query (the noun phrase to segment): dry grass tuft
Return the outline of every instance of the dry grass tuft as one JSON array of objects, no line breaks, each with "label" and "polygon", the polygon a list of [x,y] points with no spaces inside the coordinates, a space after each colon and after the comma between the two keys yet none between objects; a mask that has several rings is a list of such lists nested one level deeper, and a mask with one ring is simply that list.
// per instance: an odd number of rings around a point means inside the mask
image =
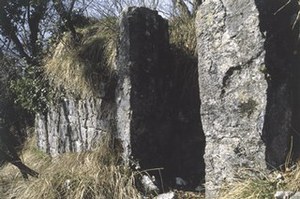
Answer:
[{"label": "dry grass tuft", "polygon": [[230,184],[223,187],[222,191],[221,191],[219,199],[234,199],[238,198],[249,199],[259,199],[274,198],[274,194],[278,191],[289,191],[296,192],[300,191],[300,162],[291,168],[287,168],[286,171],[282,172],[276,171],[270,174],[262,174],[258,177],[252,178],[254,177],[245,178],[241,180],[236,180],[236,182]]},{"label": "dry grass tuft", "polygon": [[300,162],[298,162],[297,165],[292,166],[292,169],[287,169],[286,172],[282,173],[283,179],[281,183],[282,188],[286,189],[287,190],[296,192],[300,191]]},{"label": "dry grass tuft", "polygon": [[99,93],[99,88],[101,88],[101,82],[108,82],[110,79],[114,70],[114,61],[116,53],[116,43],[118,35],[116,20],[112,18],[107,18],[91,26],[78,30],[82,37],[79,43],[74,43],[71,38],[70,34],[66,34],[53,50],[53,54],[45,61],[45,72],[52,85],[60,90],[63,89],[70,93],[84,97]]},{"label": "dry grass tuft", "polygon": [[171,45],[175,46],[182,49],[186,51],[186,53],[191,55],[193,56],[197,56],[197,52],[196,49],[197,45],[197,41],[195,27],[194,18],[178,17],[177,18],[171,19],[170,22],[170,41]]},{"label": "dry grass tuft", "polygon": [[239,198],[248,199],[260,199],[273,198],[276,190],[276,184],[270,180],[257,178],[255,179],[246,179],[243,181],[238,181],[229,185],[225,187],[223,187],[223,190],[220,195],[219,199],[235,199]]},{"label": "dry grass tuft", "polygon": [[5,166],[0,172],[0,184],[4,185],[0,191],[0,198],[32,199],[37,198],[58,199],[56,198],[65,199],[112,199],[116,198],[121,199],[129,199],[141,198],[137,190],[134,185],[134,175],[128,167],[118,164],[118,158],[114,155],[112,151],[108,146],[108,142],[103,142],[94,152],[86,152],[77,154],[73,153],[65,154],[56,158],[51,158],[45,154],[36,150],[31,141],[30,145],[26,147],[23,158],[25,163],[40,173],[40,177],[36,179],[31,177],[28,181],[24,181],[18,171],[13,167],[9,165]]}]

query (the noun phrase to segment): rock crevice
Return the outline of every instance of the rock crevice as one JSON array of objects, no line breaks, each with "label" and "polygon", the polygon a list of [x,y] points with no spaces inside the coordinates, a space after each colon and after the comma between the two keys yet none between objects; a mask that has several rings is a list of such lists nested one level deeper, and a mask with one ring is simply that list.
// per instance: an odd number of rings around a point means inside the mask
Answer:
[{"label": "rock crevice", "polygon": [[[299,147],[300,138],[298,133],[300,129],[299,125],[300,113],[299,92],[300,94],[299,83],[299,63],[300,59],[299,52],[299,22],[296,17],[299,13],[299,5],[297,0],[292,0],[288,2],[282,0],[277,2],[256,0],[255,2],[259,11],[260,27],[261,31],[265,33],[265,40],[264,44],[266,53],[265,59],[268,76],[267,80],[268,84],[268,93],[265,124],[263,131],[263,138],[266,143],[266,161],[270,169],[283,168],[295,160],[299,158]],[[286,159],[288,155],[291,159]],[[291,149],[292,154],[289,153]]]}]

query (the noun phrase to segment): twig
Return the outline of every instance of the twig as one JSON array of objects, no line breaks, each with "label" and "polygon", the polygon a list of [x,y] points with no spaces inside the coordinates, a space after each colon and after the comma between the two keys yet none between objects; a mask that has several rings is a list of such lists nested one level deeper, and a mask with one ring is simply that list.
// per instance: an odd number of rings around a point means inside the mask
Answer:
[{"label": "twig", "polygon": [[288,0],[284,5],[277,10],[274,14],[275,15],[286,7],[291,1],[292,0]]},{"label": "twig", "polygon": [[291,136],[291,142],[289,151],[286,158],[285,165],[285,169],[288,168],[289,164],[291,163],[291,159],[293,147],[293,136]]}]

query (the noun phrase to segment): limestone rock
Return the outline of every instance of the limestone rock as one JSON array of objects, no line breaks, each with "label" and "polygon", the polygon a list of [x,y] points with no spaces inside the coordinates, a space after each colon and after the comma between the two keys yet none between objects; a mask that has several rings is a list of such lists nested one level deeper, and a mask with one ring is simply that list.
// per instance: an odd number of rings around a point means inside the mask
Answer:
[{"label": "limestone rock", "polygon": [[[200,116],[198,107],[200,106],[199,91],[197,81],[196,65],[191,64],[183,68],[174,68],[175,57],[171,56],[168,33],[168,23],[155,11],[143,8],[129,8],[121,15],[120,26],[120,39],[118,48],[117,65],[118,82],[116,92],[117,118],[117,136],[121,141],[124,150],[123,154],[126,160],[130,154],[139,161],[142,168],[163,168],[164,184],[175,184],[174,178],[179,176],[185,179],[189,179],[188,184],[192,188],[196,187],[199,183],[204,172],[203,159],[204,137],[201,126]],[[188,76],[189,79],[181,77],[185,72],[193,75]],[[152,175],[158,175],[158,171],[152,171]],[[187,68],[191,68],[190,72]]]},{"label": "limestone rock", "polygon": [[41,114],[37,114],[35,128],[38,138],[38,147],[44,151],[47,152],[53,156],[67,152],[77,152],[89,150],[99,142],[101,138],[113,131],[114,115],[114,111],[115,109],[113,103],[99,98],[80,99],[76,99],[71,96],[64,98],[61,102],[49,107],[48,111],[45,115]]},{"label": "limestone rock", "polygon": [[196,21],[196,26],[198,42],[199,79],[201,102],[201,117],[204,131],[206,138],[205,160],[206,166],[206,198],[215,198],[217,191],[221,186],[223,182],[230,182],[235,176],[240,174],[240,169],[246,168],[261,169],[265,169],[265,148],[261,138],[267,99],[267,82],[263,70],[265,66],[264,58],[265,54],[264,45],[264,39],[259,26],[259,14],[254,1],[250,0],[237,1],[227,0],[206,0],[199,8]]},{"label": "limestone rock", "polygon": [[153,199],[174,199],[175,197],[175,193],[173,192],[170,192],[166,193],[160,194]]},{"label": "limestone rock", "polygon": [[141,183],[143,187],[143,189],[145,193],[157,192],[159,191],[158,187],[154,184],[154,180],[150,178],[151,177],[147,175],[143,175],[141,178]]},{"label": "limestone rock", "polygon": [[118,85],[116,92],[117,114],[117,135],[121,140],[124,150],[124,156],[128,158],[130,154],[141,160],[141,167],[147,165],[149,168],[157,166],[155,162],[161,161],[164,151],[165,143],[163,143],[169,135],[171,126],[167,126],[164,133],[160,132],[159,128],[170,119],[170,107],[167,103],[167,91],[170,80],[168,76],[168,64],[167,62],[169,54],[168,31],[168,25],[166,21],[154,11],[144,8],[137,8],[133,7],[123,12],[120,22],[120,41],[118,49],[117,62]]},{"label": "limestone rock", "polygon": [[[293,192],[289,191],[278,191],[274,194],[274,198],[277,199],[287,199],[291,198],[292,195],[293,197]],[[295,197],[294,199],[296,199]]]},{"label": "limestone rock", "polygon": [[290,199],[300,199],[300,192],[297,192],[291,196]]}]

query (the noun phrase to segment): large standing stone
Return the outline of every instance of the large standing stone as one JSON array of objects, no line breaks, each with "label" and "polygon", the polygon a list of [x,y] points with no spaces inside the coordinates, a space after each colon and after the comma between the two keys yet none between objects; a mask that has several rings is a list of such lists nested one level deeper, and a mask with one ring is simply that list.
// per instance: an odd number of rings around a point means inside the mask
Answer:
[{"label": "large standing stone", "polygon": [[118,49],[117,71],[118,77],[118,82],[116,98],[117,102],[117,135],[120,139],[124,149],[123,154],[127,160],[131,153],[136,159],[140,160],[142,167],[152,168],[161,167],[161,163],[166,161],[166,154],[169,149],[168,137],[170,137],[171,121],[171,113],[169,99],[170,77],[168,69],[170,52],[169,53],[168,25],[166,21],[154,11],[144,8],[137,8],[133,7],[123,12],[120,22],[120,43]]},{"label": "large standing stone", "polygon": [[206,147],[204,156],[206,167],[206,194],[207,198],[215,198],[218,190],[224,182],[230,182],[239,174],[242,169],[248,168],[256,169],[265,169],[265,148],[261,139],[262,127],[263,127],[267,95],[267,83],[264,72],[265,68],[264,58],[265,54],[264,45],[264,40],[259,28],[259,15],[254,0],[233,1],[231,0],[206,0],[199,8],[196,21],[196,27],[198,40],[199,72],[199,78],[201,101],[201,117],[204,131],[206,138]]},{"label": "large standing stone", "polygon": [[[123,154],[126,160],[131,155],[137,160],[143,169],[163,168],[164,183],[171,186],[176,184],[176,177],[184,178],[187,182],[188,187],[193,188],[199,185],[204,172],[203,156],[204,142],[204,136],[202,131],[199,110],[200,105],[198,84],[197,79],[197,73],[192,73],[198,69],[193,61],[189,60],[190,64],[182,65],[175,67],[175,60],[179,58],[171,56],[168,35],[168,25],[166,20],[159,16],[157,12],[144,8],[130,8],[123,12],[120,22],[120,43],[118,49],[117,69],[118,79],[116,97],[117,103],[117,135],[122,143],[123,149]],[[177,56],[182,56],[178,52]]]}]

